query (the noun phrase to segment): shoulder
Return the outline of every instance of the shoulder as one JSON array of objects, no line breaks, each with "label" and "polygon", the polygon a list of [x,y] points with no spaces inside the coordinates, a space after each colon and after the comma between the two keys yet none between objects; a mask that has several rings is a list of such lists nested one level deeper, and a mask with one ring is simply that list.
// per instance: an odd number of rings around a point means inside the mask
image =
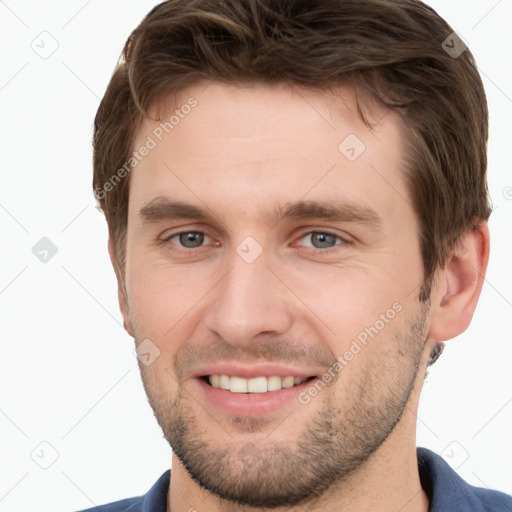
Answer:
[{"label": "shoulder", "polygon": [[472,491],[481,504],[483,511],[494,512],[500,511],[507,512],[512,512],[512,496],[509,495],[502,492],[490,489],[474,487],[470,486]]},{"label": "shoulder", "polygon": [[459,511],[486,512],[512,512],[512,497],[502,492],[486,488],[472,486],[463,480],[448,464],[442,457],[424,448],[418,448],[417,452],[419,473],[422,486],[429,499],[431,512]]},{"label": "shoulder", "polygon": [[167,504],[167,496],[170,479],[170,472],[168,469],[157,481],[148,492],[148,493],[142,496],[125,499],[107,504],[79,511],[80,512],[166,512]]}]

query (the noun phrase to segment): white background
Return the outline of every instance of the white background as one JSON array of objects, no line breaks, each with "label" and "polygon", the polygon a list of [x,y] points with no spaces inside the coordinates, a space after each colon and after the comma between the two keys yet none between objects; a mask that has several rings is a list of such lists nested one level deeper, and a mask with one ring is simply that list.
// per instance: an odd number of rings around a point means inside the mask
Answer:
[{"label": "white background", "polygon": [[[146,401],[133,352],[133,341],[122,329],[114,277],[107,254],[107,229],[103,216],[96,209],[91,187],[91,135],[94,115],[127,35],[153,6],[155,0],[69,0],[65,2],[0,0],[0,325],[0,512],[74,510],[144,493],[170,464],[171,453]],[[418,418],[418,444],[443,454],[469,483],[512,492],[512,385],[511,381],[512,297],[512,201],[505,198],[512,185],[512,2],[508,0],[448,1],[428,1],[469,44],[482,74],[490,106],[489,179],[494,208],[491,221],[492,251],[487,278],[472,325],[463,335],[451,341],[432,371],[423,393]],[[59,248],[57,254],[47,263],[40,262],[31,249],[45,235]],[[36,53],[53,49],[57,50],[45,60]]]}]

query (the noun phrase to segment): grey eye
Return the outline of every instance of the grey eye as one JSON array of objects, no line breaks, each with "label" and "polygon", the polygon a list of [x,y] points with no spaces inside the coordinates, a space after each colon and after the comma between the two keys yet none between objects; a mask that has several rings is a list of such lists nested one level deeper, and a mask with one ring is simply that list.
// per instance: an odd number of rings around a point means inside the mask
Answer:
[{"label": "grey eye", "polygon": [[312,246],[319,249],[326,248],[330,248],[335,246],[336,242],[339,237],[328,233],[318,232],[312,232],[307,235],[310,238]]},{"label": "grey eye", "polygon": [[184,232],[174,236],[179,237],[179,241],[182,246],[188,248],[193,248],[198,247],[202,245],[204,241],[204,234],[200,232]]}]

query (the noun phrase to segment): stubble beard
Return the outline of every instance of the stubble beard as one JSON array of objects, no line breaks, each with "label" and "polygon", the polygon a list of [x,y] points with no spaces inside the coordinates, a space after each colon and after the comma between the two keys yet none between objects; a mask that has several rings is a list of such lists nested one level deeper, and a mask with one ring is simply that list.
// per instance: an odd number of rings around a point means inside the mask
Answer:
[{"label": "stubble beard", "polygon": [[[424,309],[409,325],[406,335],[396,332],[391,336],[397,340],[393,350],[378,353],[378,360],[369,362],[361,371],[361,377],[353,387],[352,393],[337,404],[333,392],[334,386],[323,391],[326,395],[322,407],[314,417],[304,422],[303,431],[297,439],[288,441],[272,441],[272,433],[261,442],[232,443],[218,446],[215,440],[204,436],[209,427],[199,420],[193,412],[199,405],[181,385],[173,401],[163,391],[157,390],[149,370],[141,366],[142,380],[156,418],[173,451],[196,483],[223,500],[251,507],[272,508],[301,505],[317,499],[335,484],[340,485],[364,465],[389,436],[399,421],[410,398],[419,370],[424,342],[425,325],[428,309]],[[238,426],[246,432],[255,429],[256,423],[249,420]],[[300,405],[293,413],[298,421],[303,410]],[[385,343],[386,339],[375,339],[373,343]],[[237,426],[234,422],[231,428],[236,432]],[[343,369],[338,377],[343,380]]]}]

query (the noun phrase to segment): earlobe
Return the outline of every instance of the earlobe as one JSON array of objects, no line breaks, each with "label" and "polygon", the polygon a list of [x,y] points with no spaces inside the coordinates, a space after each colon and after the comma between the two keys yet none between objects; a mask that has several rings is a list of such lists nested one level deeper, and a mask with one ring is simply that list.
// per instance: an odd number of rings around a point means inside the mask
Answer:
[{"label": "earlobe", "polygon": [[489,232],[487,222],[482,222],[477,228],[471,228],[462,234],[449,256],[443,269],[438,274],[431,296],[431,320],[429,334],[429,338],[435,342],[448,340],[464,332],[470,323],[480,295],[483,284],[489,256]]},{"label": "earlobe", "polygon": [[123,319],[124,328],[130,336],[134,337],[133,328],[131,324],[126,291],[122,275],[118,265],[118,262],[115,251],[115,246],[112,237],[109,235],[108,244],[108,250],[112,265],[116,275],[118,286],[118,300]]}]

